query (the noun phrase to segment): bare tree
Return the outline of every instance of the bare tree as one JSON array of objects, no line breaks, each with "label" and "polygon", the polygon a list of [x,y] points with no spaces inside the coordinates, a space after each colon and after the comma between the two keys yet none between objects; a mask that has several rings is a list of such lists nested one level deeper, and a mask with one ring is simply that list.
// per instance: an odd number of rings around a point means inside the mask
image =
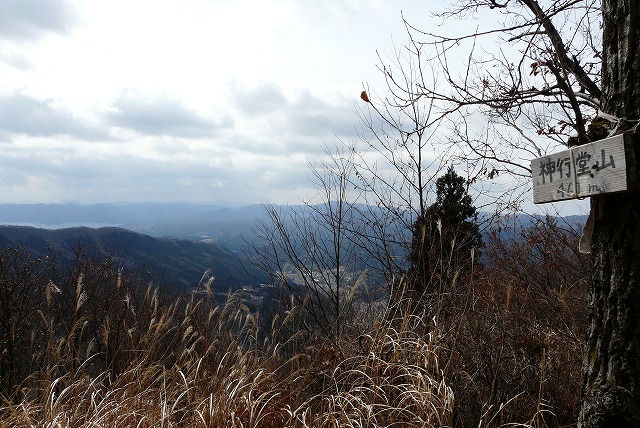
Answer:
[{"label": "bare tree", "polygon": [[354,236],[360,234],[354,206],[358,201],[357,195],[350,194],[350,182],[353,171],[352,150],[338,151],[332,154],[327,151],[325,159],[310,165],[313,183],[319,194],[302,205],[285,207],[266,204],[264,207],[269,220],[256,227],[254,231],[258,240],[251,245],[250,256],[254,264],[270,276],[272,289],[278,302],[285,305],[287,310],[299,310],[300,322],[298,328],[318,334],[337,342],[343,329],[359,286],[364,284],[364,266],[361,259],[361,253]]},{"label": "bare tree", "polygon": [[567,145],[571,135],[578,134],[572,143],[588,143],[587,123],[595,118],[598,111],[600,98],[601,37],[596,30],[601,21],[598,0],[557,0],[543,8],[536,0],[474,1],[462,0],[453,3],[450,8],[434,14],[443,20],[479,18],[485,22],[497,22],[466,34],[446,35],[423,31],[406,21],[410,40],[409,51],[418,53],[432,64],[436,64],[446,84],[425,87],[415,93],[406,93],[405,102],[420,97],[436,100],[443,106],[438,117],[450,125],[442,141],[454,156],[467,162],[487,181],[507,183],[494,197],[503,206],[516,207],[527,195],[531,178],[530,160]]},{"label": "bare tree", "polygon": [[[360,244],[369,254],[369,259],[376,262],[372,268],[392,286],[404,281],[410,262],[411,243],[415,234],[421,232],[420,219],[424,220],[428,213],[428,209],[435,199],[435,180],[443,171],[452,166],[451,157],[444,146],[438,147],[434,138],[441,123],[441,113],[446,106],[433,97],[423,97],[419,95],[426,87],[434,88],[441,84],[440,73],[426,62],[420,49],[411,51],[400,48],[387,58],[380,55],[380,69],[387,83],[382,92],[367,87],[362,96],[363,102],[359,111],[362,128],[354,159],[355,179],[352,184],[361,191],[364,204],[360,208],[360,216],[367,227],[365,234],[358,237]],[[467,177],[476,173],[463,165]]]},{"label": "bare tree", "polygon": [[[443,135],[451,139],[458,137],[446,130],[447,119],[451,112],[451,98],[433,96],[441,88],[447,85],[447,74],[441,70],[427,44],[421,44],[412,39],[411,45],[397,48],[389,55],[379,54],[379,69],[386,82],[381,89],[367,86],[361,95],[362,101],[359,111],[361,122],[360,144],[356,145],[354,159],[355,181],[351,184],[362,192],[363,205],[359,206],[362,223],[366,225],[365,234],[357,237],[361,246],[375,263],[371,268],[384,278],[392,294],[408,290],[416,297],[442,289],[442,284],[456,277],[454,265],[446,261],[451,253],[447,247],[454,242],[449,240],[446,249],[442,247],[443,240],[425,234],[425,223],[436,223],[436,211],[433,206],[437,201],[436,180],[447,171],[453,171],[463,179],[461,184],[472,198],[471,202],[479,209],[485,208],[488,203],[486,192],[478,178],[485,173],[482,165],[464,158],[456,145],[440,143]],[[439,258],[441,262],[431,263],[452,271],[445,275],[415,275],[416,252],[412,253],[416,242],[420,242],[421,254]],[[471,219],[486,223],[487,216]],[[449,227],[460,229],[463,220],[457,225],[450,223]],[[463,236],[449,229],[450,236]]]}]

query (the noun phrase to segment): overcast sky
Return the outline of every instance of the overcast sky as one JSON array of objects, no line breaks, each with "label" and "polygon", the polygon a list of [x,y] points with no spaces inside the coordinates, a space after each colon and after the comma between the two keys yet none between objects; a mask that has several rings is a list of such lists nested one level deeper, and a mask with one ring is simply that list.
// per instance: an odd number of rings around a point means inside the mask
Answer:
[{"label": "overcast sky", "polygon": [[173,201],[258,203],[264,201],[298,203],[310,190],[308,164],[322,154],[323,146],[356,138],[360,124],[356,109],[363,86],[380,84],[377,51],[386,54],[406,38],[401,12],[418,26],[435,26],[425,1],[393,0],[320,0],[0,0],[0,202],[56,202]]}]

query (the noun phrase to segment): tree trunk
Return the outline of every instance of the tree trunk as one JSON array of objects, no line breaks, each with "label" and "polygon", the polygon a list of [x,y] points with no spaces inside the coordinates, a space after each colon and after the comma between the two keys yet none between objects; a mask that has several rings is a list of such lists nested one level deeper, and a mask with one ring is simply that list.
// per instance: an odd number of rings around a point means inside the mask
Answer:
[{"label": "tree trunk", "polygon": [[[582,407],[580,412],[579,427],[640,427],[640,193],[630,192],[599,198],[593,208],[596,218],[593,235],[590,274],[590,313],[583,373]],[[604,29],[603,48],[603,111],[628,120],[640,120],[640,0],[602,0]],[[635,160],[626,167],[634,172],[640,171],[640,138],[635,136]]]}]

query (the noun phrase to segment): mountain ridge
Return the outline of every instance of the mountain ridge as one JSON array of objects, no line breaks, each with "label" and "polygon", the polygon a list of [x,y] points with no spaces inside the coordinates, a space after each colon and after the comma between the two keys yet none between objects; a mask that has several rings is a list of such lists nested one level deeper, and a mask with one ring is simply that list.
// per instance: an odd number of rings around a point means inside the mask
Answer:
[{"label": "mountain ridge", "polygon": [[46,229],[27,226],[5,226],[0,226],[0,246],[21,245],[34,254],[41,254],[47,251],[52,251],[64,258],[70,259],[78,248],[100,256],[110,255],[122,260],[128,268],[143,267],[151,273],[156,282],[181,291],[189,291],[197,287],[204,273],[208,271],[215,277],[214,290],[221,293],[246,287],[257,287],[260,281],[256,277],[260,276],[238,254],[219,245],[182,239],[159,238],[118,227],[105,227],[99,228],[81,227],[54,229]]}]

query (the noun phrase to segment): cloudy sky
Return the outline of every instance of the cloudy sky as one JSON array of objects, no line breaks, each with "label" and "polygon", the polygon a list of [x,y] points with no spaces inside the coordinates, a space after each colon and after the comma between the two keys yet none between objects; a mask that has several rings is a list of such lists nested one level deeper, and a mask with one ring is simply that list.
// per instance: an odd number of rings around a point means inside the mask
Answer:
[{"label": "cloudy sky", "polygon": [[420,29],[436,25],[425,2],[413,0],[325,0],[321,1],[279,0],[0,0],[0,202],[56,202],[175,201],[257,203],[261,202],[298,203],[310,192],[308,163],[318,159],[326,145],[357,139],[361,124],[356,112],[363,86],[382,86],[377,53],[388,55],[407,40],[402,14]]},{"label": "cloudy sky", "polygon": [[267,199],[277,202],[298,202],[309,189],[307,164],[321,153],[323,145],[355,137],[359,124],[355,106],[364,84],[378,80],[376,49],[383,52],[405,36],[400,11],[428,19],[423,1],[330,0],[315,2],[289,0],[0,0],[0,198],[0,202],[220,201],[257,202]]}]

